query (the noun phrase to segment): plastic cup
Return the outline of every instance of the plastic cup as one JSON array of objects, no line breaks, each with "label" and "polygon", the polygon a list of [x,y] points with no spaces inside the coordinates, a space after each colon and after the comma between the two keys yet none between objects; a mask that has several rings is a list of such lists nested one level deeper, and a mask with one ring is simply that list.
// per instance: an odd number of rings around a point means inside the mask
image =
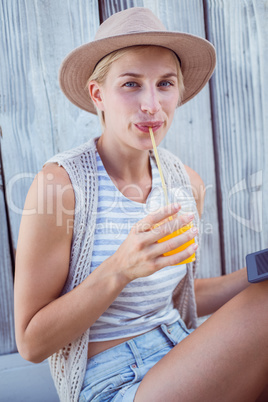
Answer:
[{"label": "plastic cup", "polygon": [[[193,224],[189,224],[185,226],[168,235],[158,240],[158,243],[161,243],[173,238],[184,233],[188,230],[190,230],[193,226]],[[186,249],[190,245],[195,243],[195,239],[194,238],[175,249],[163,254],[164,256],[168,256],[176,254]],[[195,261],[195,253],[193,253],[190,257],[179,263],[174,265],[179,265],[184,264]]]},{"label": "plastic cup", "polygon": [[[173,189],[168,192],[169,202],[171,203],[177,202],[181,205],[181,209],[177,215],[188,215],[193,213],[195,209],[194,206],[194,202],[193,198],[180,189]],[[193,226],[192,222],[169,234],[158,240],[158,243],[161,243],[180,235],[191,229]],[[161,206],[165,205],[163,201],[164,197],[159,188],[158,190],[158,197],[155,193],[151,198],[150,203],[151,210],[157,210]],[[176,248],[175,249],[163,254],[164,256],[168,256],[176,254],[184,250],[191,245],[195,243],[195,239],[194,238],[189,241]],[[195,261],[196,257],[194,252],[190,257],[181,262],[173,265],[180,265]],[[154,226],[154,229],[158,227],[166,221],[160,222]],[[171,216],[168,220],[172,220]]]}]

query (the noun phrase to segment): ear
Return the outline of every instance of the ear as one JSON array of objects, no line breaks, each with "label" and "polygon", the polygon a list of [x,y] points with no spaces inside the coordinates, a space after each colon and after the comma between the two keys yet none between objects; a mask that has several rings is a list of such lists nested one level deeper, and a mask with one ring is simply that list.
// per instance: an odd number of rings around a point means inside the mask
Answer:
[{"label": "ear", "polygon": [[88,85],[89,94],[90,94],[92,100],[95,105],[99,110],[104,111],[103,101],[102,97],[101,88],[99,83],[95,81],[90,81]]}]

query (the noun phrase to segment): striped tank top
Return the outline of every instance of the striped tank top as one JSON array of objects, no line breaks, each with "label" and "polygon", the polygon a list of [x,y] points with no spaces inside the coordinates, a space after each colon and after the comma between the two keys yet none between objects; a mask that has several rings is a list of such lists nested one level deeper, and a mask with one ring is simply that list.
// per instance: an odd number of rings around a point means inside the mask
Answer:
[{"label": "striped tank top", "polygon": [[[89,342],[110,340],[137,335],[153,329],[162,324],[173,324],[179,317],[179,311],[173,307],[172,296],[173,291],[180,281],[186,274],[186,264],[166,267],[148,277],[138,278],[129,283],[109,307],[90,328]],[[148,202],[151,194],[162,189],[160,175],[154,160],[150,158],[152,177],[152,189],[146,204],[136,202],[127,198],[119,191],[110,178],[97,151],[98,187],[98,206],[92,259],[90,272],[94,271],[102,262],[115,253],[121,244],[126,238],[132,226],[138,221],[148,215]]]}]

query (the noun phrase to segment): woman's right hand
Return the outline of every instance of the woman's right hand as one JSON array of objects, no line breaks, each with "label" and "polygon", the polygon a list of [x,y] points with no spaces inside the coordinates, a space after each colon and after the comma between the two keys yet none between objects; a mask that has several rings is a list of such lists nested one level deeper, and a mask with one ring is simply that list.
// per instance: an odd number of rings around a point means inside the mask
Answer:
[{"label": "woman's right hand", "polygon": [[178,204],[172,204],[159,209],[158,211],[148,215],[143,219],[137,222],[132,228],[128,236],[111,258],[115,260],[113,265],[126,277],[126,281],[129,282],[137,278],[148,276],[152,274],[166,266],[178,264],[193,254],[198,247],[196,243],[189,246],[185,250],[173,255],[165,256],[163,254],[176,248],[184,244],[195,237],[197,233],[197,229],[193,228],[180,235],[161,243],[156,242],[160,239],[188,224],[193,220],[194,215],[183,215],[179,216],[177,213],[180,208]]}]

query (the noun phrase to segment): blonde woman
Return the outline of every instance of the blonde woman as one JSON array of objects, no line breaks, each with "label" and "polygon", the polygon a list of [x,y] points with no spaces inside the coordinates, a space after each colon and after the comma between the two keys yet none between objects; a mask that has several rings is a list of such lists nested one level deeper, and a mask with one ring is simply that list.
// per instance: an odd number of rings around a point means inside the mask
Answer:
[{"label": "blonde woman", "polygon": [[[167,31],[160,21],[147,8],[132,8],[113,15],[100,26],[94,41],[75,49],[63,62],[60,74],[61,88],[68,98],[79,107],[100,116],[103,129],[102,135],[73,150],[57,155],[47,162],[32,184],[26,200],[25,209],[37,210],[36,214],[23,216],[18,244],[15,285],[15,315],[17,345],[23,357],[36,363],[49,358],[52,375],[61,401],[203,401],[255,401],[267,385],[268,359],[267,282],[249,286],[244,269],[222,278],[194,279],[199,262],[198,223],[203,201],[195,190],[195,206],[191,214],[179,214],[181,206],[175,203],[149,213],[147,207],[153,192],[161,186],[161,179],[153,153],[149,130],[151,126],[157,146],[161,143],[169,128],[177,107],[193,98],[207,83],[215,67],[215,50],[209,42],[196,36]],[[169,192],[174,188],[188,193],[190,201],[194,197],[189,188],[198,189],[202,183],[200,176],[165,149],[158,150]],[[162,243],[157,240],[192,222],[193,229]],[[194,238],[196,243],[173,255],[163,255]],[[197,329],[197,315],[213,314],[210,318]],[[195,253],[195,262],[183,263]]]}]

